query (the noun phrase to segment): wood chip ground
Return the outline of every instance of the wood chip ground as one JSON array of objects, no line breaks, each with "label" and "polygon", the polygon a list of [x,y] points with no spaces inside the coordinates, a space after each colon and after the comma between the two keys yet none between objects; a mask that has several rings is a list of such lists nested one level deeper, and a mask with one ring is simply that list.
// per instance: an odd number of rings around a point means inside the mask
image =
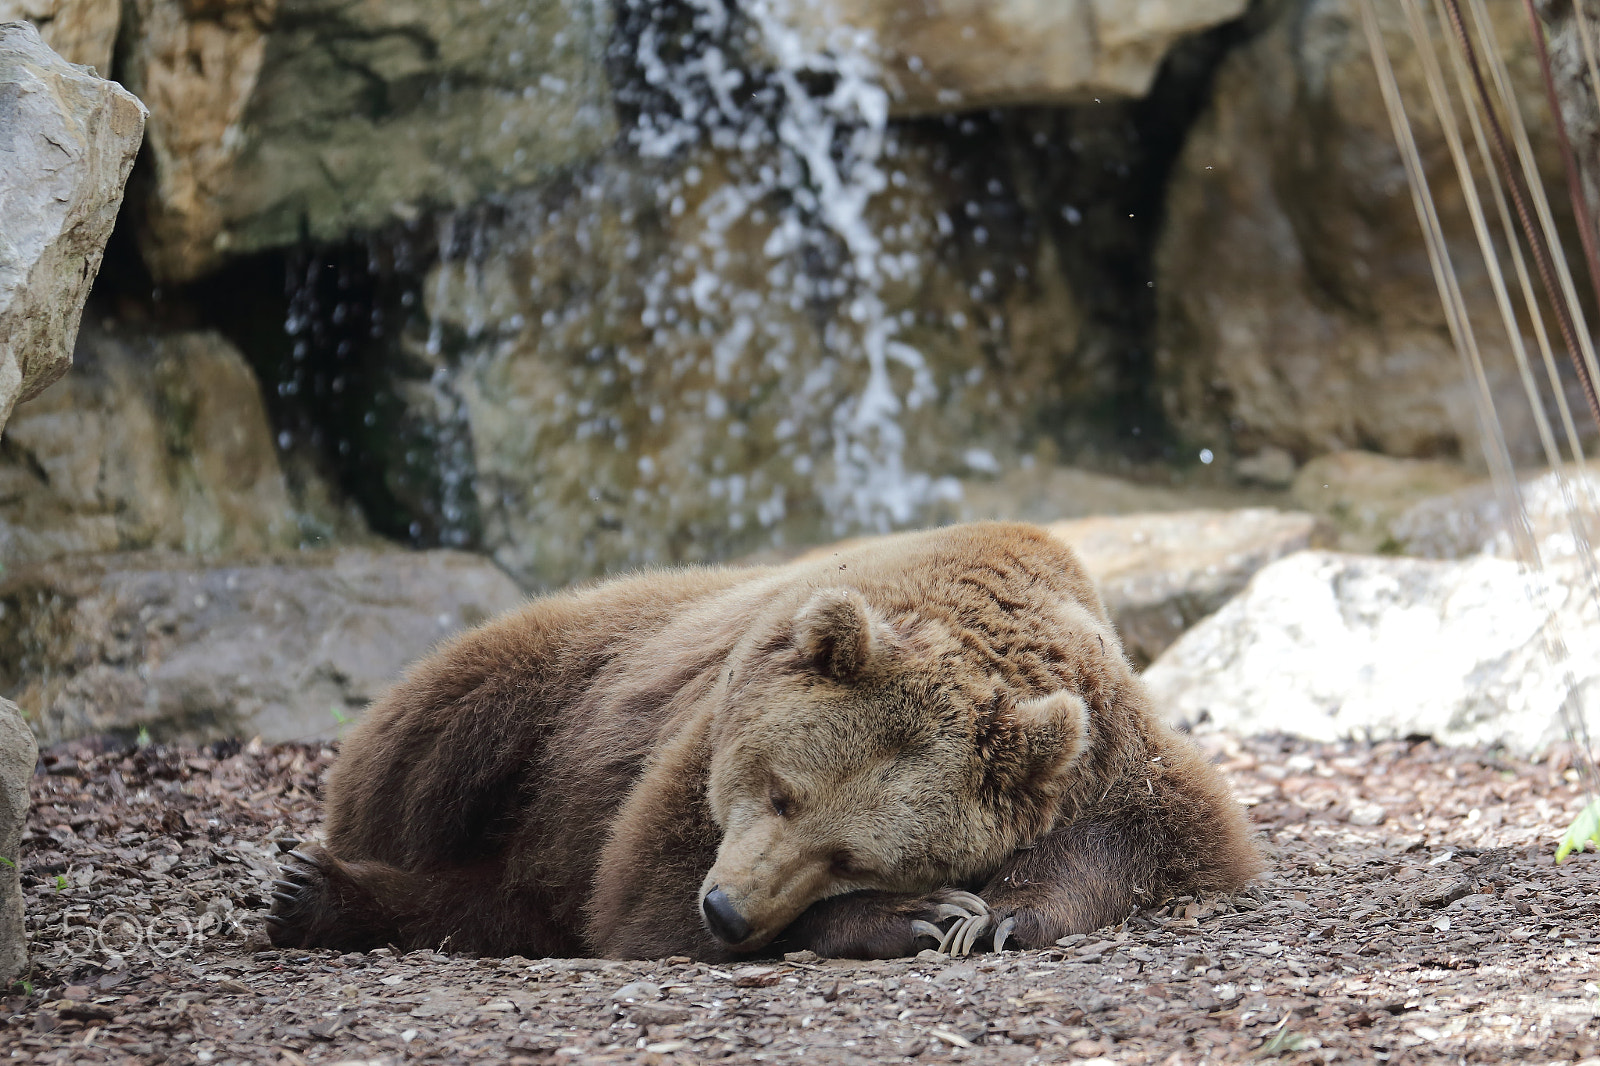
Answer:
[{"label": "wood chip ground", "polygon": [[270,951],[261,924],[279,837],[316,834],[319,784],[334,753],[315,746],[49,752],[42,761],[22,863],[33,964],[30,983],[0,1001],[0,1056],[22,1063],[164,1063],[361,1064],[442,1063],[943,1062],[1191,1064],[1252,1062],[1600,1063],[1599,855],[1579,855],[1557,868],[1552,843],[1582,801],[1576,775],[1559,754],[1537,763],[1419,743],[1321,745],[1213,739],[1207,741],[1260,825],[1273,867],[1253,889],[1232,898],[1182,899],[1045,951],[855,964],[802,955],[756,965],[467,958],[431,952],[350,954]]}]

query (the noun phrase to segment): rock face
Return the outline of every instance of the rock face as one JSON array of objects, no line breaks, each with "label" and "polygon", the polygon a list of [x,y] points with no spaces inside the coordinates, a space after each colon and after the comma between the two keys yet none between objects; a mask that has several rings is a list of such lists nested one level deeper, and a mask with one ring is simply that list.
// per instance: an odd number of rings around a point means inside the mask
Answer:
[{"label": "rock face", "polygon": [[[1458,559],[1481,553],[1508,559],[1518,559],[1517,541],[1498,492],[1492,484],[1481,484],[1416,504],[1399,516],[1393,524],[1393,536],[1399,549],[1407,554],[1440,559]],[[1550,471],[1520,482],[1522,507],[1534,545],[1544,561],[1572,560],[1593,549],[1600,535],[1595,516],[1600,515],[1600,472],[1592,463],[1588,471],[1572,471],[1563,478]]]},{"label": "rock face", "polygon": [[766,0],[769,16],[794,27],[808,47],[851,46],[839,40],[867,31],[865,46],[901,115],[1003,106],[1072,103],[1100,96],[1144,96],[1162,60],[1176,39],[1241,16],[1247,0],[1055,0],[939,0],[911,5],[883,0]]},{"label": "rock face", "polygon": [[[1529,585],[1513,562],[1485,556],[1457,562],[1299,552],[1261,570],[1242,594],[1180,638],[1144,674],[1153,696],[1179,723],[1246,734],[1281,733],[1323,740],[1427,735],[1444,744],[1503,745],[1520,753],[1534,750],[1564,734],[1557,714],[1566,695],[1565,672],[1551,665],[1542,634],[1546,613],[1528,594]],[[1555,612],[1587,714],[1600,710],[1600,605],[1581,566],[1572,559],[1531,583]]]},{"label": "rock face", "polygon": [[0,698],[0,856],[7,861],[0,865],[0,983],[8,985],[25,970],[27,963],[23,902],[20,883],[20,847],[29,807],[29,785],[37,758],[36,744],[16,706]]},{"label": "rock face", "polygon": [[[1590,84],[1586,56],[1572,4],[1545,5],[1541,14],[1548,26],[1548,44],[1553,77],[1567,130],[1573,146],[1591,216],[1600,217],[1600,102]],[[1581,5],[1594,48],[1594,37],[1600,30],[1600,4],[1593,0],[1573,0]],[[1578,248],[1571,248],[1569,252],[1576,257]]]},{"label": "rock face", "polygon": [[350,4],[342,0],[230,0],[195,5],[178,0],[132,0],[127,7],[129,50],[121,77],[149,106],[153,184],[138,191],[144,212],[146,258],[160,279],[189,279],[215,265],[223,254],[297,242],[303,233],[322,240],[415,216],[426,204],[462,205],[494,192],[527,185],[591,154],[615,132],[602,71],[607,5],[584,0],[540,0],[519,4],[459,1]]},{"label": "rock face", "polygon": [[31,397],[62,375],[69,366],[82,308],[121,203],[123,187],[140,143],[146,113],[139,101],[119,87],[67,63],[45,46],[36,30],[25,22],[0,23],[0,218],[6,220],[0,230],[0,426],[4,425],[14,404]]},{"label": "rock face", "polygon": [[1228,602],[1265,565],[1292,552],[1309,547],[1316,523],[1310,515],[1255,508],[1232,511],[1194,511],[1087,518],[1050,524],[1049,532],[1073,547],[1095,579],[1131,659],[1141,666],[1153,660],[1187,629]]},{"label": "rock face", "polygon": [[121,0],[0,0],[0,23],[25,20],[35,24],[45,44],[70,63],[93,66],[102,77],[110,77],[113,50],[121,17]]},{"label": "rock face", "polygon": [[15,413],[0,441],[0,557],[10,567],[70,554],[154,547],[204,554],[259,552],[296,546],[303,539],[253,373],[233,347],[215,333],[117,334],[87,327],[80,341],[75,373]]},{"label": "rock face", "polygon": [[388,365],[414,366],[421,409],[453,412],[459,438],[470,442],[464,502],[494,558],[527,585],[550,586],[630,566],[715,560],[773,543],[815,543],[853,528],[882,529],[952,504],[956,478],[1014,468],[1032,430],[1071,387],[1081,316],[1048,232],[983,230],[983,219],[951,220],[931,150],[892,135],[878,166],[893,191],[862,199],[861,216],[840,230],[883,235],[873,262],[884,266],[870,284],[835,229],[805,231],[785,206],[791,198],[748,179],[756,164],[708,150],[667,165],[611,157],[576,179],[453,217],[440,259],[420,289],[426,325],[404,338]]},{"label": "rock face", "polygon": [[0,582],[0,688],[19,703],[35,732],[46,742],[105,732],[130,740],[143,729],[156,739],[205,740],[259,735],[267,742],[333,736],[411,662],[449,634],[518,604],[523,596],[507,576],[478,557],[452,552],[353,551],[300,553],[277,560],[208,567],[182,556],[139,554],[87,557],[10,572]]},{"label": "rock face", "polygon": [[1317,457],[1301,468],[1290,489],[1294,503],[1322,519],[1335,533],[1334,545],[1342,550],[1360,553],[1405,551],[1394,529],[1396,521],[1413,506],[1481,483],[1482,478],[1458,463],[1441,460],[1402,459],[1361,451],[1341,451]]},{"label": "rock face", "polygon": [[[1224,61],[1207,112],[1191,132],[1170,183],[1164,233],[1157,253],[1158,363],[1164,402],[1176,425],[1197,444],[1243,457],[1273,445],[1303,459],[1354,446],[1402,457],[1477,453],[1472,405],[1444,318],[1354,0],[1281,0],[1265,30]],[[1461,279],[1513,447],[1525,459],[1537,453],[1537,439],[1521,392],[1443,136],[1426,101],[1420,62],[1398,5],[1377,5],[1408,108]],[[1498,32],[1544,170],[1560,172],[1521,4],[1491,4]]]}]

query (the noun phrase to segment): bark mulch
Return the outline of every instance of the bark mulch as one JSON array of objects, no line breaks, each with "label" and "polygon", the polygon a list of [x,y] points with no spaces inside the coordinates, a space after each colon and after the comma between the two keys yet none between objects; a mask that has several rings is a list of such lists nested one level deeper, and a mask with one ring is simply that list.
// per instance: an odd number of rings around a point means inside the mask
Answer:
[{"label": "bark mulch", "polygon": [[22,865],[34,967],[29,983],[0,1000],[0,1056],[32,1063],[302,1063],[807,1061],[819,1062],[950,1061],[1203,1064],[1252,1062],[1578,1062],[1600,1056],[1599,855],[1581,855],[1555,867],[1552,844],[1582,799],[1560,754],[1535,764],[1480,751],[1401,743],[1331,745],[1206,739],[1261,825],[1273,866],[1254,888],[1234,898],[1182,900],[1044,951],[950,959],[933,953],[886,963],[836,963],[803,953],[780,962],[718,967],[676,959],[648,962],[460,958],[431,952],[350,954],[270,951],[261,928],[279,836],[312,836],[318,821],[318,787],[333,752],[314,746],[50,752],[42,762]]}]

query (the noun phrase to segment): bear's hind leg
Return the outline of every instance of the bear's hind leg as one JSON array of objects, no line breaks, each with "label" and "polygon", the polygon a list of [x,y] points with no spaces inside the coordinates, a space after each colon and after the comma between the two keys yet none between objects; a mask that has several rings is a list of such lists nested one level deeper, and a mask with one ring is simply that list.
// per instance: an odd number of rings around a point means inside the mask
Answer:
[{"label": "bear's hind leg", "polygon": [[271,941],[280,948],[331,948],[344,951],[363,951],[399,941],[401,934],[401,917],[385,904],[384,897],[394,898],[408,876],[403,871],[377,863],[346,863],[316,844],[306,844],[289,852],[274,883],[273,902],[267,919]]}]

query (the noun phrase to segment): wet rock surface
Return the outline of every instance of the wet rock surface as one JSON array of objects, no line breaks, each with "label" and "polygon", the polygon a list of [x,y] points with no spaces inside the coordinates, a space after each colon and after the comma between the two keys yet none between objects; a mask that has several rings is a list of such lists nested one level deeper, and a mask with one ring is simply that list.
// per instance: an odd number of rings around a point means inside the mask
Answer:
[{"label": "wet rock surface", "polygon": [[4,425],[15,404],[35,396],[64,373],[69,365],[83,307],[113,226],[144,127],[145,107],[119,86],[71,65],[46,47],[31,23],[0,21],[0,217],[6,220],[0,232],[0,426]]},{"label": "wet rock surface", "polygon": [[260,735],[270,741],[335,735],[410,664],[443,638],[518,604],[523,595],[506,575],[481,558],[460,553],[346,550],[290,554],[281,558],[209,566],[190,557],[155,553],[84,557],[7,572],[0,580],[0,687],[23,708],[32,729],[47,741],[100,733],[203,741],[219,737]]},{"label": "wet rock surface", "polygon": [[[1600,159],[1600,106],[1597,102],[1596,89],[1590,82],[1587,64],[1588,57],[1581,38],[1579,21],[1574,14],[1574,3],[1546,7],[1540,13],[1549,31],[1548,44],[1553,76],[1563,116],[1579,166],[1580,179],[1592,218],[1600,215],[1600,172],[1595,165]],[[1600,24],[1600,5],[1593,0],[1574,0],[1582,4],[1588,31],[1591,36]]]},{"label": "wet rock surface", "polygon": [[68,62],[94,67],[101,77],[111,77],[112,56],[121,14],[121,0],[0,0],[0,23],[12,21],[30,21],[38,29],[45,44]]},{"label": "wet rock surface", "polygon": [[177,549],[197,554],[254,553],[294,547],[319,533],[294,505],[262,403],[259,383],[236,349],[218,334],[205,332],[106,331],[90,326],[81,337],[74,373],[16,412],[0,442],[0,557],[12,568],[67,555],[146,548]]},{"label": "wet rock surface", "polygon": [[480,526],[483,548],[527,584],[547,586],[631,566],[716,560],[767,544],[815,543],[850,529],[882,529],[924,515],[954,514],[960,477],[1014,468],[1036,438],[1039,424],[1072,390],[1082,310],[1057,265],[1060,248],[1047,220],[1030,207],[991,230],[982,218],[953,221],[953,189],[974,180],[943,145],[891,130],[876,166],[891,189],[862,203],[857,225],[876,234],[872,281],[838,234],[806,235],[782,192],[752,174],[771,160],[706,151],[667,166],[610,157],[579,180],[458,216],[442,234],[442,254],[418,293],[426,320],[399,340],[389,365],[414,367],[405,388],[440,442],[459,442],[457,527]]},{"label": "wet rock surface", "polygon": [[[1200,445],[1246,457],[1269,445],[1300,458],[1357,446],[1391,455],[1419,457],[1478,454],[1472,399],[1448,332],[1354,0],[1285,0],[1260,7],[1257,36],[1230,55],[1218,72],[1208,109],[1193,128],[1169,184],[1165,227],[1157,253],[1158,361],[1166,409],[1181,432]],[[1455,262],[1482,263],[1442,133],[1428,106],[1421,64],[1398,5],[1380,5],[1380,18]],[[1460,279],[1508,437],[1518,459],[1533,459],[1540,446],[1484,269],[1462,269]],[[1544,173],[1560,173],[1560,163],[1522,6],[1491,5],[1496,33]],[[1575,411],[1584,405],[1569,374],[1566,383]]]},{"label": "wet rock surface", "polygon": [[1144,96],[1173,41],[1240,16],[1248,5],[1242,0],[1192,0],[1186,3],[1075,0],[1043,5],[1021,0],[946,0],[917,8],[880,0],[779,0],[771,5],[775,17],[792,25],[815,47],[864,31],[870,36],[866,50],[888,89],[897,113],[911,114],[1005,106],[1084,102],[1095,97]]},{"label": "wet rock surface", "polygon": [[1314,458],[1301,467],[1289,490],[1295,504],[1315,514],[1334,530],[1334,545],[1342,550],[1363,553],[1397,550],[1401,542],[1394,525],[1411,508],[1470,487],[1482,489],[1484,479],[1459,463],[1441,460],[1395,458],[1365,451],[1340,451]]},{"label": "wet rock surface", "polygon": [[1231,511],[1196,511],[1087,518],[1050,524],[1049,531],[1074,549],[1095,581],[1123,641],[1124,649],[1137,666],[1147,665],[1196,622],[1214,612],[1242,590],[1256,572],[1278,558],[1310,546],[1317,525],[1313,516],[1258,507]]},{"label": "wet rock surface", "polygon": [[460,206],[492,193],[532,184],[598,150],[615,132],[602,72],[608,5],[569,0],[497,5],[464,0],[436,3],[354,4],[335,1],[234,0],[198,5],[172,0],[136,0],[127,7],[129,50],[118,74],[149,106],[153,173],[134,192],[143,210],[145,256],[159,279],[180,280],[198,276],[232,253],[297,242],[304,235],[324,240],[414,217],[429,205]]},{"label": "wet rock surface", "polygon": [[56,750],[46,754],[23,858],[33,952],[32,991],[4,1000],[0,1044],[15,1062],[219,1061],[269,1064],[467,1060],[663,1063],[805,1055],[846,1063],[895,1060],[1143,1064],[1401,1057],[1410,1062],[1580,1061],[1600,1053],[1589,989],[1600,962],[1592,930],[1598,872],[1592,855],[1553,865],[1552,843],[1583,798],[1564,755],[1534,763],[1480,750],[1445,750],[1430,745],[1215,741],[1214,754],[1263,829],[1272,864],[1260,882],[1235,898],[1178,900],[1044,951],[952,959],[934,955],[877,963],[834,962],[807,955],[721,968],[676,959],[646,962],[462,958],[439,952],[348,954],[270,951],[261,928],[277,838],[315,832],[319,784],[333,753],[324,747]]},{"label": "wet rock surface", "polygon": [[[1525,753],[1561,737],[1565,724],[1559,716],[1570,671],[1585,713],[1593,715],[1600,692],[1600,610],[1585,568],[1576,557],[1527,575],[1512,561],[1482,555],[1457,562],[1302,551],[1262,569],[1238,597],[1182,636],[1143,675],[1154,697],[1179,723],[1242,734],[1281,732],[1323,740],[1428,736],[1450,744],[1499,744]],[[1552,656],[1549,635],[1561,634],[1568,658]]]}]

